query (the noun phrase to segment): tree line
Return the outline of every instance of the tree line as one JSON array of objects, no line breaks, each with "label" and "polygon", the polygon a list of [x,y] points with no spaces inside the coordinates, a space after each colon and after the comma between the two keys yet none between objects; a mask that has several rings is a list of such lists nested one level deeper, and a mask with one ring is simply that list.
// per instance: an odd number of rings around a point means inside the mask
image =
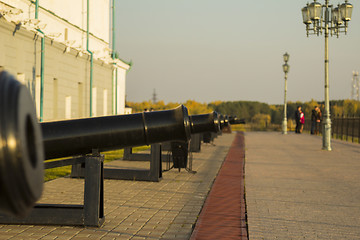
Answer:
[{"label": "tree line", "polygon": [[[193,100],[189,100],[184,103],[177,103],[172,102],[165,104],[164,100],[154,103],[151,101],[146,101],[138,103],[132,102],[126,102],[127,107],[131,107],[133,109],[133,113],[141,112],[145,110],[165,110],[174,108],[181,104],[184,104],[188,109],[190,115],[208,113],[214,111],[218,112],[224,115],[233,115],[243,119],[247,122],[252,122],[265,121],[274,124],[281,124],[283,119],[284,105],[274,105],[253,101],[216,101],[209,103],[200,103]],[[332,116],[360,116],[360,102],[355,100],[334,100],[330,102],[331,111],[330,111]],[[287,118],[293,120],[295,115],[294,114],[297,106],[301,106],[306,118],[310,118],[312,109],[316,106],[320,107],[321,111],[324,112],[324,102],[320,102],[313,100],[306,102],[287,102]]]}]

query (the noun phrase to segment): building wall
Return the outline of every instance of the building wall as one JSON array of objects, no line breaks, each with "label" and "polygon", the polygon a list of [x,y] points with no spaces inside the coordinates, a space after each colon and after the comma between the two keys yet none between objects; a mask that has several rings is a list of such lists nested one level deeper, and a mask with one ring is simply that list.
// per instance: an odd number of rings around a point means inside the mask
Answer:
[{"label": "building wall", "polygon": [[[85,30],[86,30],[87,26],[87,0],[60,0],[39,0],[40,5],[67,20],[73,24]],[[110,32],[110,21],[109,23],[110,17],[110,0],[89,0],[90,24],[89,22],[90,32],[96,36],[100,36],[105,42],[109,42]]]},{"label": "building wall", "polygon": [[40,42],[35,39],[34,41],[35,34],[28,31],[22,30],[22,29],[15,31],[15,25],[10,23],[6,21],[2,18],[0,18],[0,61],[0,65],[6,70],[13,74],[14,76],[18,76],[18,78],[22,83],[27,85],[32,93],[34,93],[35,81],[35,73],[37,70],[36,62],[40,62],[40,55],[38,54],[40,47]]},{"label": "building wall", "polygon": [[[109,0],[90,0],[90,13],[94,9],[94,16],[101,17],[95,14],[97,9],[101,12],[106,11],[106,19],[91,22],[99,22],[98,26],[94,24],[93,31],[102,36],[107,36],[105,40],[90,34],[89,48],[94,53],[92,98],[90,101],[90,55],[84,48],[84,30],[75,25],[84,21],[84,5],[86,10],[86,0],[72,1],[42,1],[44,6],[53,10],[43,9],[39,12],[40,24],[46,22],[45,43],[44,78],[43,113],[43,120],[48,121],[73,118],[90,117],[90,102],[92,102],[92,116],[99,116],[115,114],[124,114],[125,96],[125,84],[126,72],[130,66],[120,60],[110,63],[109,49],[107,41],[109,34]],[[0,9],[10,9],[14,7],[22,9],[22,13],[14,15],[6,15],[0,19],[0,65],[19,79],[23,84],[27,85],[33,96],[39,116],[40,102],[40,96],[41,38],[45,36],[38,33],[31,24],[23,23],[26,19],[34,14],[34,5],[31,1],[21,0],[0,1]],[[51,37],[51,31],[55,30],[67,32],[68,41],[59,37]],[[60,18],[55,14],[63,14],[75,23]],[[63,10],[70,8],[70,2],[74,2],[72,10],[67,13]],[[119,85],[115,86],[115,73],[116,71]],[[73,16],[80,11],[80,20]],[[108,24],[100,30],[100,26],[103,24]],[[69,43],[70,39],[75,39],[73,43]],[[115,110],[116,102],[118,108]]]},{"label": "building wall", "polygon": [[118,69],[117,72],[117,79],[118,97],[118,101],[117,105],[118,109],[117,108],[117,113],[121,114],[125,114],[125,105],[126,93],[125,91],[121,91],[121,89],[126,89],[126,78],[125,80],[126,74],[126,70],[124,69]]},{"label": "building wall", "polygon": [[[40,21],[36,26],[40,28],[46,35],[51,36],[57,41],[67,43],[68,45],[77,49],[85,51],[87,46],[87,0],[39,0],[38,18]],[[110,31],[110,0],[89,0],[89,31],[90,33],[89,46],[97,58],[101,58],[108,59],[111,51],[109,47]],[[22,13],[11,16],[12,20],[21,22],[24,27],[32,28],[35,26],[26,20],[35,19],[35,1],[25,0],[0,0],[5,4],[22,10]]]}]

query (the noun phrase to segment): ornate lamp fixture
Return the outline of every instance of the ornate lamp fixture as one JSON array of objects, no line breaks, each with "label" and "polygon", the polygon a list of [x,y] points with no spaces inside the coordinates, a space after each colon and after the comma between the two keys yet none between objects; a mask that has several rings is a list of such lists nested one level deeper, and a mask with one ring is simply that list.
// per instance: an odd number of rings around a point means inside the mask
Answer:
[{"label": "ornate lamp fixture", "polygon": [[[347,2],[349,1],[347,0],[344,1],[346,2],[333,8],[333,5],[329,5],[329,0],[326,0],[324,6],[315,0],[311,4],[307,4],[302,10],[303,23],[306,25],[307,36],[310,34],[314,34],[318,35],[321,34],[328,24],[328,29],[331,35],[339,36],[339,33],[344,32],[345,34],[347,33],[348,23],[351,20],[353,5]],[[331,11],[331,17],[329,16]]]}]

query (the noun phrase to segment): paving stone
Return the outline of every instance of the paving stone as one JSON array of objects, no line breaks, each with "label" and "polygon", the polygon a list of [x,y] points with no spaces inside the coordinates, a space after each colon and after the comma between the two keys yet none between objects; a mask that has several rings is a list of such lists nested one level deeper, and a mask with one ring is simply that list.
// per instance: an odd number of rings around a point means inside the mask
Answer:
[{"label": "paving stone", "polygon": [[[171,170],[163,173],[163,180],[159,182],[129,181],[121,180],[104,180],[105,198],[105,224],[99,228],[85,228],[62,226],[0,225],[0,239],[28,239],[32,237],[40,239],[127,239],[188,239],[192,231],[192,227],[195,222],[208,193],[225,157],[234,137],[234,134],[224,134],[215,139],[216,146],[208,145],[203,145],[201,153],[193,153],[193,168],[197,173],[193,174],[183,171]],[[39,202],[43,203],[66,204],[83,204],[84,179],[61,178],[45,183],[44,194]],[[118,160],[105,165],[133,168],[148,168],[150,163]]]},{"label": "paving stone", "polygon": [[246,134],[246,151],[245,178],[248,222],[249,226],[249,239],[360,239],[360,206],[359,202],[360,196],[360,157],[360,145],[332,139],[332,152],[321,150],[322,137],[305,134],[290,134],[250,132]]}]

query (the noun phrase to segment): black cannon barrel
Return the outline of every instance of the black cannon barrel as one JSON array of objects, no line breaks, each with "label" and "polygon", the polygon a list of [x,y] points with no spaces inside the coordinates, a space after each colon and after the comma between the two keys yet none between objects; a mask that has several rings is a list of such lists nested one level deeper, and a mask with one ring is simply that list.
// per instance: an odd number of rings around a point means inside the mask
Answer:
[{"label": "black cannon barrel", "polygon": [[219,117],[220,129],[223,129],[225,125],[225,120],[224,115],[220,114]]},{"label": "black cannon barrel", "polygon": [[177,108],[172,110],[146,112],[134,114],[91,118],[41,123],[44,141],[45,154],[45,158],[48,159],[92,153],[93,148],[102,151],[145,145],[172,140],[179,140],[188,141],[191,135],[190,124],[187,108],[182,105]]},{"label": "black cannon barrel", "polygon": [[225,115],[224,118],[224,124],[225,126],[229,126],[230,124],[228,115]]},{"label": "black cannon barrel", "polygon": [[40,127],[37,120],[35,111],[30,94],[26,87],[19,82],[12,76],[3,70],[0,74],[0,212],[16,216],[25,216],[40,197],[42,192],[43,184],[43,170],[44,154]]},{"label": "black cannon barrel", "polygon": [[222,128],[229,126],[229,119],[227,115],[223,115],[221,114],[219,115],[220,129],[224,129]]},{"label": "black cannon barrel", "polygon": [[245,122],[246,124],[245,119],[240,119],[235,116],[229,116],[229,123],[233,125],[238,124],[245,124]]},{"label": "black cannon barrel", "polygon": [[218,114],[217,112],[212,112],[214,113],[195,115],[191,115],[190,117],[191,129],[191,133],[193,134],[207,132],[214,132],[216,133],[220,131],[220,126]]}]

